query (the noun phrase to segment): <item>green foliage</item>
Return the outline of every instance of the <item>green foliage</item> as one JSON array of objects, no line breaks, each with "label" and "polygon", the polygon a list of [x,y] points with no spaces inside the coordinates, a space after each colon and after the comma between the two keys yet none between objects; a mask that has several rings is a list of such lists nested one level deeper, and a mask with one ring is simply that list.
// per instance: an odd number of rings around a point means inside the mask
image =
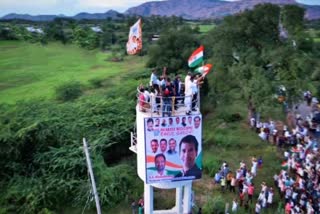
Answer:
[{"label": "green foliage", "polygon": [[58,86],[56,89],[56,96],[58,100],[66,101],[70,101],[75,99],[79,97],[83,93],[82,86],[79,82],[77,82],[73,81],[75,82],[71,82]]},{"label": "green foliage", "polygon": [[223,160],[217,159],[218,158],[214,156],[210,156],[208,155],[203,158],[203,172],[211,177],[214,177],[215,173],[218,171],[221,166],[221,162],[223,162]]},{"label": "green foliage", "polygon": [[303,29],[304,21],[305,8],[297,6],[298,5],[284,5],[282,9],[282,20],[284,25],[290,34],[295,34]]},{"label": "green foliage", "polygon": [[99,45],[99,35],[95,32],[91,30],[88,26],[83,27],[79,26],[77,26],[74,30],[73,34],[74,36],[74,42],[81,47],[91,50],[97,48]]},{"label": "green foliage", "polygon": [[225,213],[225,203],[224,199],[220,196],[216,196],[218,197],[209,197],[207,201],[204,205],[203,208],[203,212],[208,214],[210,213],[221,214]]},{"label": "green foliage", "polygon": [[240,148],[241,143],[237,138],[237,136],[233,136],[229,134],[230,132],[226,129],[216,129],[212,140],[214,141],[215,145],[220,146],[224,148]]},{"label": "green foliage", "polygon": [[[127,196],[130,191],[130,189],[133,185],[135,183],[136,171],[132,166],[124,165],[119,164],[119,165],[113,167],[109,167],[106,169],[104,164],[100,164],[97,169],[99,180],[97,181],[99,184],[98,192],[100,193],[100,199],[102,203],[109,207],[113,207]],[[99,163],[104,163],[100,161]]]},{"label": "green foliage", "polygon": [[165,66],[169,68],[168,69],[169,73],[177,73],[178,70],[183,69],[187,69],[187,62],[189,57],[194,50],[198,47],[199,43],[192,30],[189,26],[188,26],[177,29],[170,29],[164,32],[160,36],[160,38],[155,45],[150,46],[149,53],[149,59],[147,63],[147,67],[157,67],[161,68]]},{"label": "green foliage", "polygon": [[[117,203],[124,198],[133,183],[132,181],[135,170],[125,164],[110,168],[105,168],[105,160],[114,163],[120,158],[111,154],[118,150],[117,154],[122,154],[128,153],[127,144],[129,140],[129,132],[134,120],[131,111],[132,102],[122,98],[115,99],[83,99],[76,102],[54,105],[50,102],[39,101],[19,103],[15,106],[5,105],[0,106],[2,114],[0,116],[0,152],[1,181],[3,185],[3,195],[0,199],[0,205],[10,212],[21,213],[29,213],[46,212],[45,208],[52,210],[57,210],[63,207],[66,199],[71,199],[69,205],[82,206],[90,193],[87,178],[87,172],[84,155],[81,147],[82,138],[86,137],[91,147],[92,161],[95,166],[95,170],[99,192],[103,202],[107,206]],[[114,157],[108,159],[104,157]]]},{"label": "green foliage", "polygon": [[[218,71],[214,81],[214,94],[224,93],[225,97],[220,97],[226,104],[230,99],[228,91],[237,88],[240,90],[244,99],[252,103],[254,108],[260,112],[264,112],[268,109],[274,106],[273,94],[279,85],[284,85],[288,93],[287,100],[291,106],[301,95],[301,91],[308,81],[314,70],[313,78],[317,78],[317,71],[314,71],[317,63],[315,56],[311,57],[310,56],[314,49],[312,41],[306,34],[301,33],[303,17],[303,9],[295,6],[285,6],[282,13],[286,24],[292,26],[293,31],[290,38],[295,39],[296,45],[295,47],[291,39],[286,42],[279,42],[279,38],[278,26],[280,14],[280,9],[277,5],[266,4],[256,6],[254,10],[245,12],[239,15],[227,17],[221,25],[217,26],[214,30],[210,31],[204,39],[204,44],[210,50],[206,51],[212,58],[212,61],[216,61],[215,67]],[[286,20],[293,15],[297,23]],[[310,53],[308,56],[304,53]]]},{"label": "green foliage", "polygon": [[104,80],[100,78],[96,78],[89,80],[89,81],[92,85],[94,88],[99,88],[103,86],[103,82]]},{"label": "green foliage", "polygon": [[218,119],[221,119],[226,122],[229,123],[236,122],[242,120],[242,118],[240,114],[238,113],[222,112],[220,114],[216,115],[217,120]]}]

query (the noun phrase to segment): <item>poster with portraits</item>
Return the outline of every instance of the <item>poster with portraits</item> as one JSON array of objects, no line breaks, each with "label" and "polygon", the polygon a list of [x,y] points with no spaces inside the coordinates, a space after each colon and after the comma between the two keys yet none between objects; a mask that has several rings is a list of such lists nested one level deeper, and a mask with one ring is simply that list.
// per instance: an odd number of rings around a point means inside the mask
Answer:
[{"label": "poster with portraits", "polygon": [[127,52],[130,55],[134,55],[138,53],[142,50],[142,23],[140,18],[134,25],[130,27],[130,28],[127,45],[126,44]]},{"label": "poster with portraits", "polygon": [[192,180],[201,178],[202,174],[202,118],[200,114],[195,115],[176,116],[168,117],[159,117],[145,118],[144,122],[145,132],[145,144],[146,152],[145,156],[146,164],[146,183],[171,182],[183,180]]}]

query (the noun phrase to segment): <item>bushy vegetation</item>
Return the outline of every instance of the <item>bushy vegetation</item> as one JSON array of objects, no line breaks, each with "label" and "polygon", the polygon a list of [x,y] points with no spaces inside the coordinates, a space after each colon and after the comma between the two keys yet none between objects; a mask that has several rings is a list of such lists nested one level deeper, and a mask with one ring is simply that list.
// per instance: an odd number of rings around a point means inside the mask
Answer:
[{"label": "bushy vegetation", "polygon": [[70,82],[63,85],[58,86],[56,89],[56,96],[58,100],[67,101],[73,100],[79,97],[80,97],[83,92],[83,90],[81,84],[78,82]]},{"label": "bushy vegetation", "polygon": [[[40,43],[44,45],[57,40],[63,44],[75,44],[83,48],[91,50],[98,48],[102,50],[110,50],[115,44],[125,48],[128,36],[129,27],[135,23],[138,18],[134,16],[132,17],[125,17],[119,20],[113,20],[109,19],[103,20],[75,20],[68,18],[57,18],[50,22],[37,22],[18,20],[9,21],[0,23],[0,40],[11,40],[28,41],[34,43]],[[160,34],[163,30],[179,26],[184,24],[182,18],[173,16],[174,17],[166,17],[152,16],[147,19],[143,19],[143,27],[144,49],[142,53],[145,53],[150,42],[154,34]],[[35,29],[39,29],[43,32],[30,32],[26,27],[31,27]],[[124,54],[126,50],[122,49],[119,54]]]},{"label": "bushy vegetation", "polygon": [[8,212],[31,213],[39,212],[44,208],[54,210],[64,206],[67,199],[71,199],[69,205],[75,205],[84,204],[90,192],[90,188],[88,184],[88,178],[82,146],[82,138],[85,137],[89,141],[100,194],[102,202],[109,206],[113,205],[123,199],[134,182],[134,166],[124,164],[106,168],[106,164],[117,162],[120,158],[114,155],[114,151],[118,151],[118,154],[126,154],[130,133],[134,119],[132,112],[133,103],[123,98],[116,99],[82,99],[77,102],[55,105],[51,102],[42,101],[22,102],[15,105],[4,105],[0,106],[2,114],[0,118],[1,124],[0,134],[1,150],[1,183],[4,191],[0,201],[1,207],[5,207]]}]

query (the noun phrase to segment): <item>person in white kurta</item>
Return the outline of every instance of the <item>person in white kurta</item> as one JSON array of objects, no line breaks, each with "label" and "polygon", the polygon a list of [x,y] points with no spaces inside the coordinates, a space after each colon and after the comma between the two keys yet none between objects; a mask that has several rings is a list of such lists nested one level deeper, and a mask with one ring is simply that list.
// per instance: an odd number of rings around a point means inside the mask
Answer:
[{"label": "person in white kurta", "polygon": [[187,75],[185,78],[185,98],[184,103],[186,107],[186,111],[188,115],[189,114],[191,113],[192,97],[193,93],[192,94],[192,89],[191,74],[189,71]]},{"label": "person in white kurta", "polygon": [[258,175],[257,174],[257,168],[258,162],[255,160],[252,161],[251,174],[254,176]]},{"label": "person in white kurta", "polygon": [[235,213],[236,213],[238,208],[238,204],[235,198],[232,203],[232,212]]},{"label": "person in white kurta", "polygon": [[274,193],[272,188],[270,188],[270,190],[268,191],[268,195],[267,204],[269,208],[272,204],[273,202],[273,197]]}]

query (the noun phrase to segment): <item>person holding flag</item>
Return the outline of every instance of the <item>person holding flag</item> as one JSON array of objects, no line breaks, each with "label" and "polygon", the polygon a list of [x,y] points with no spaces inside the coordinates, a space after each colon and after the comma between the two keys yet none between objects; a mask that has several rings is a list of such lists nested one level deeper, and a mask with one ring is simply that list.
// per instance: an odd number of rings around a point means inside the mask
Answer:
[{"label": "person holding flag", "polygon": [[214,66],[211,64],[206,64],[206,65],[199,67],[196,69],[195,68],[195,72],[200,73],[202,77],[204,77],[212,70],[210,69]]},{"label": "person holding flag", "polygon": [[[191,79],[191,73],[189,78],[189,72],[185,80],[185,104],[187,108],[187,113],[185,114],[191,114],[191,110],[194,111],[196,110],[196,105],[198,98],[198,90],[199,92],[198,86],[202,84],[205,77],[210,71],[212,67],[212,64],[207,64],[202,66],[195,69],[194,71],[195,73],[199,73],[202,75],[199,77],[195,75]],[[194,68],[201,64],[203,64],[204,60],[203,61],[204,55],[204,46],[202,45],[194,51],[191,55],[188,60],[188,65],[190,68]]]}]

